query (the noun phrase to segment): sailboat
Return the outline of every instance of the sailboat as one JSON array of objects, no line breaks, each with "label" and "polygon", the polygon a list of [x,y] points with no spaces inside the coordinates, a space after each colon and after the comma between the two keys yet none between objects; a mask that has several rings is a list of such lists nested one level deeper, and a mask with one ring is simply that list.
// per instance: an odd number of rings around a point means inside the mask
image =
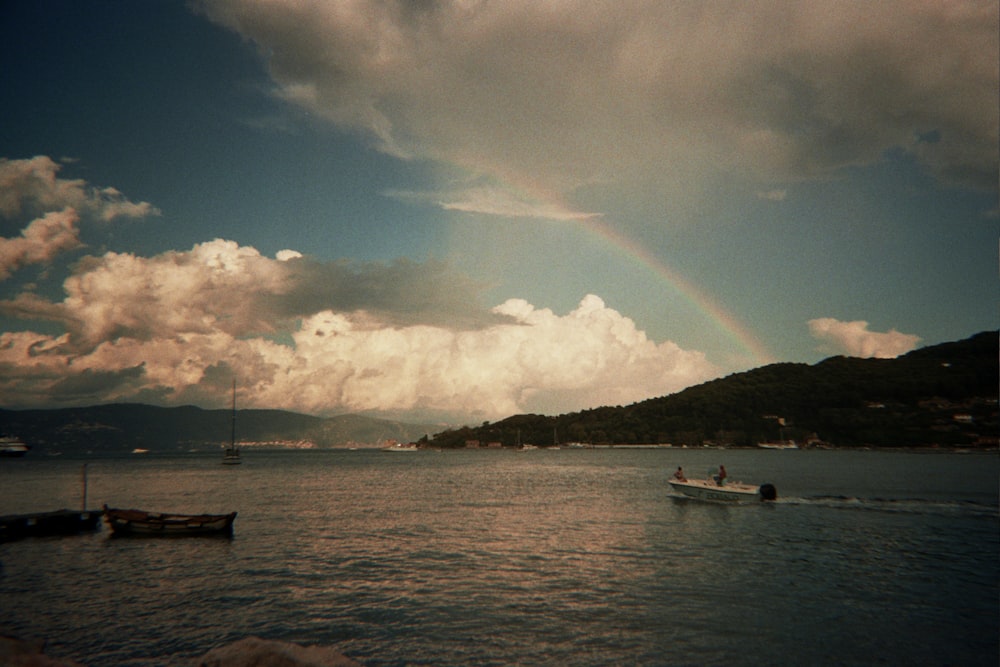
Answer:
[{"label": "sailboat", "polygon": [[523,443],[521,440],[521,432],[518,428],[516,438],[515,451],[521,451],[519,452],[536,450],[539,448],[533,444]]},{"label": "sailboat", "polygon": [[236,444],[235,434],[236,422],[236,387],[234,378],[233,382],[232,401],[231,434],[231,440],[229,445],[224,451],[224,455],[222,461],[223,465],[238,465],[242,463],[240,451]]},{"label": "sailboat", "polygon": [[787,450],[798,449],[798,446],[794,440],[786,440],[784,436],[785,431],[784,426],[784,422],[783,419],[780,423],[783,425],[779,428],[779,441],[777,442],[770,441],[764,442],[758,442],[757,445],[760,448],[778,450]]}]

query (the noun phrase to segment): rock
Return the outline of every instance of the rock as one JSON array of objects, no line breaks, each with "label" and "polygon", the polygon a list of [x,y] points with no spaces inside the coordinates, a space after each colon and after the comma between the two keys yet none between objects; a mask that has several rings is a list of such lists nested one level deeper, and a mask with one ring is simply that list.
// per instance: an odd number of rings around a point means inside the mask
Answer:
[{"label": "rock", "polygon": [[55,658],[44,654],[45,640],[26,640],[9,636],[0,636],[0,664],[4,667],[85,667],[80,663],[70,660]]},{"label": "rock", "polygon": [[362,667],[359,663],[345,656],[332,648],[324,646],[302,646],[291,643],[262,639],[258,637],[249,637],[227,645],[212,649],[198,660],[197,667]]}]

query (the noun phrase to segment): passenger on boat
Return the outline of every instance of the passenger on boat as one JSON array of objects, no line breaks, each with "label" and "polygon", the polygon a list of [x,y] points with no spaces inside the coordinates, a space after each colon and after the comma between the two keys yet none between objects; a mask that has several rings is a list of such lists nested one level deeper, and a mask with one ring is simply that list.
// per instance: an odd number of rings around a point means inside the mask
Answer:
[{"label": "passenger on boat", "polygon": [[718,486],[723,486],[727,477],[727,473],[725,469],[724,465],[720,465],[718,474],[713,478]]},{"label": "passenger on boat", "polygon": [[682,481],[687,481],[682,469],[682,467],[678,467],[676,472],[674,473],[673,477],[678,480],[684,482]]}]

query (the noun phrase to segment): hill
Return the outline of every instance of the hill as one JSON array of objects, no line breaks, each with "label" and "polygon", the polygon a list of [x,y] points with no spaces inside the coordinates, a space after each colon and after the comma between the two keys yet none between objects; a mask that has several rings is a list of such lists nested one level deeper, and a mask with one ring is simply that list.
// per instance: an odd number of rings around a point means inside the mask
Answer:
[{"label": "hill", "polygon": [[895,359],[828,358],[816,364],[777,363],[691,387],[679,393],[622,407],[604,407],[560,416],[518,415],[499,422],[438,433],[432,441],[439,447],[464,447],[467,440],[511,446],[518,440],[544,446],[557,441],[602,444],[649,444],[750,446],[781,438],[832,446],[910,446],[997,447],[999,383],[998,332],[984,332],[962,341],[922,348]]},{"label": "hill", "polygon": [[[109,404],[88,407],[42,410],[0,410],[0,431],[18,436],[32,447],[32,452],[120,452],[140,448],[157,451],[217,450],[231,439],[232,414],[230,410],[206,410],[192,406],[168,408],[139,404]],[[353,445],[372,446],[383,440],[413,441],[433,432],[438,426],[409,424],[354,415],[320,418],[284,410],[237,410],[237,441],[253,446],[292,447],[313,446],[323,448]]]}]

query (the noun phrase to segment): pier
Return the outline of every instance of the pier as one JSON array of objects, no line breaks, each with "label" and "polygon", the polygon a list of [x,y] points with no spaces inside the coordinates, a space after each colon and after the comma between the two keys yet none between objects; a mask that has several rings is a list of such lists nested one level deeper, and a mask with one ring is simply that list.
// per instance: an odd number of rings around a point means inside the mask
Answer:
[{"label": "pier", "polygon": [[62,509],[51,511],[24,514],[0,516],[0,543],[30,537],[47,536],[74,535],[98,530],[104,510],[88,510],[87,479],[88,466],[84,463],[81,469],[81,510]]},{"label": "pier", "polygon": [[0,543],[28,537],[66,535],[73,535],[97,530],[100,526],[102,510],[77,510],[61,509],[47,512],[15,515],[0,516]]}]

